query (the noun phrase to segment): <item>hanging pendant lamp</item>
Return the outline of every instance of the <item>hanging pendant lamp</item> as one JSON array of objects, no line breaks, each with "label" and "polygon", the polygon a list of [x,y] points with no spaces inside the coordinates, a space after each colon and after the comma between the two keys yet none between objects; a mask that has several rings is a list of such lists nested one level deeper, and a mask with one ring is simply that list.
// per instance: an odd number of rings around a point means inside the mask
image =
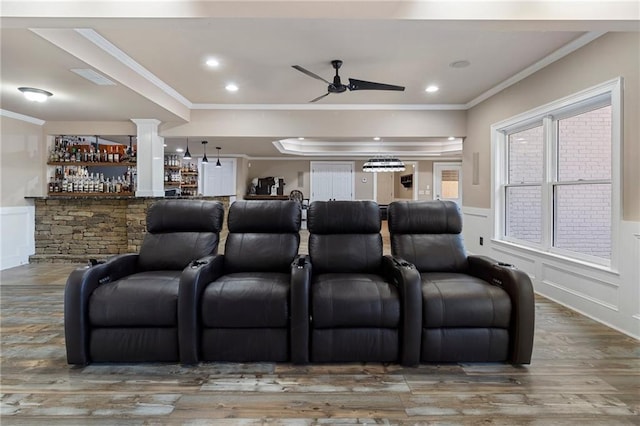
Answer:
[{"label": "hanging pendant lamp", "polygon": [[220,153],[221,147],[216,147],[217,151],[217,161],[215,167],[217,168],[221,168],[220,157]]},{"label": "hanging pendant lamp", "polygon": [[189,153],[188,142],[188,137],[186,140],[186,150],[183,158],[186,160],[190,160],[192,158],[190,152]]},{"label": "hanging pendant lamp", "polygon": [[203,144],[204,150],[204,156],[202,160],[203,163],[208,163],[208,160],[206,154],[206,146],[208,143],[208,141],[202,141],[201,143]]}]

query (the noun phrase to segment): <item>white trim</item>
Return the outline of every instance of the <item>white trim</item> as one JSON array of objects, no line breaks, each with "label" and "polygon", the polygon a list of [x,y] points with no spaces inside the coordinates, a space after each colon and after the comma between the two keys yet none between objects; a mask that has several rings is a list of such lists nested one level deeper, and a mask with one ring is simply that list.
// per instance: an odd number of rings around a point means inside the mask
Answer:
[{"label": "white trim", "polygon": [[176,100],[189,109],[194,105],[182,95],[147,69],[109,41],[100,35],[94,30],[90,28],[74,28],[76,32],[116,59],[120,62],[157,87],[169,96]]},{"label": "white trim", "polygon": [[5,117],[23,121],[31,123],[40,126],[45,125],[46,121],[33,117],[21,114],[6,110],[0,108],[0,115]]},{"label": "white trim", "polygon": [[469,108],[468,104],[315,104],[317,103],[310,104],[306,103],[302,104],[220,104],[206,103],[204,104],[192,104],[191,108],[195,110],[333,110],[361,110],[388,111],[407,110],[414,111],[437,110],[466,110]]},{"label": "white trim", "polygon": [[[494,228],[492,234],[494,242],[510,243],[537,252],[562,258],[569,258],[586,265],[604,267],[615,273],[620,265],[619,252],[619,228],[621,219],[621,157],[622,131],[621,127],[622,115],[622,78],[618,77],[528,111],[494,124],[491,127],[492,140],[491,153],[494,163],[492,170],[492,183],[493,189],[491,201]],[[549,141],[555,141],[554,135],[552,115],[563,114],[591,100],[598,102],[603,95],[610,95],[612,115],[612,172],[611,183],[612,187],[611,226],[611,259],[602,259],[553,247],[550,238],[553,218],[549,216],[553,202],[550,186],[554,185],[556,180],[550,167],[555,148],[547,146]],[[544,159],[544,180],[541,184],[542,190],[542,234],[540,244],[529,243],[506,237],[504,227],[505,203],[503,189],[507,180],[506,173],[506,151],[507,133],[518,131],[524,126],[541,120],[545,130]]]},{"label": "white trim", "polygon": [[591,31],[563,46],[540,60],[504,81],[483,93],[469,102],[465,104],[465,109],[469,109],[473,107],[511,86],[521,81],[540,70],[562,58],[581,48],[589,43],[605,34],[605,31]]}]

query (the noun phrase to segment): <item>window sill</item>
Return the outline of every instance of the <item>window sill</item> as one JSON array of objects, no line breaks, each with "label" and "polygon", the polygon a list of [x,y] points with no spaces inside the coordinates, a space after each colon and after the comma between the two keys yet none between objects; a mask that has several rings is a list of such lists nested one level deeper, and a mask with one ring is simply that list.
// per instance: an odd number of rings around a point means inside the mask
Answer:
[{"label": "window sill", "polygon": [[598,264],[584,260],[574,258],[551,252],[545,251],[531,247],[503,240],[491,239],[492,244],[503,249],[511,249],[527,255],[533,255],[547,260],[551,260],[582,268],[588,268],[591,270],[608,274],[615,277],[619,277],[620,275],[619,271],[615,270],[611,266]]}]

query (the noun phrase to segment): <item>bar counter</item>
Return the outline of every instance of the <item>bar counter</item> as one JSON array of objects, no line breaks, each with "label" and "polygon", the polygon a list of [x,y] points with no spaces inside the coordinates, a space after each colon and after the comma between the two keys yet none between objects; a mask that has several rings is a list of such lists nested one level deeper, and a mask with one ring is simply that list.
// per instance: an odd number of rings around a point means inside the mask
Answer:
[{"label": "bar counter", "polygon": [[[35,255],[30,256],[30,262],[62,262],[85,263],[91,258],[103,259],[117,254],[138,252],[146,230],[146,213],[148,206],[161,199],[199,199],[221,201],[225,209],[225,218],[228,211],[229,197],[182,196],[160,197],[136,197],[128,195],[108,194],[65,194],[63,195],[25,197],[34,201],[35,209]],[[220,241],[226,236],[226,219]]]}]

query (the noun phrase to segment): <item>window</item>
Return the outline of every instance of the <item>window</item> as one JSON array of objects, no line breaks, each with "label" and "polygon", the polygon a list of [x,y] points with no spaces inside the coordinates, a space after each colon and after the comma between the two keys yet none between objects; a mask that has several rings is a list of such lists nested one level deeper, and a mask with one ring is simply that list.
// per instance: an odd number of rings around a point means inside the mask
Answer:
[{"label": "window", "polygon": [[619,182],[614,171],[619,170],[620,134],[619,110],[620,100],[620,80],[616,80],[537,109],[493,126],[497,170],[495,174],[496,238],[533,249],[603,265],[613,265],[617,223],[619,212]]}]

